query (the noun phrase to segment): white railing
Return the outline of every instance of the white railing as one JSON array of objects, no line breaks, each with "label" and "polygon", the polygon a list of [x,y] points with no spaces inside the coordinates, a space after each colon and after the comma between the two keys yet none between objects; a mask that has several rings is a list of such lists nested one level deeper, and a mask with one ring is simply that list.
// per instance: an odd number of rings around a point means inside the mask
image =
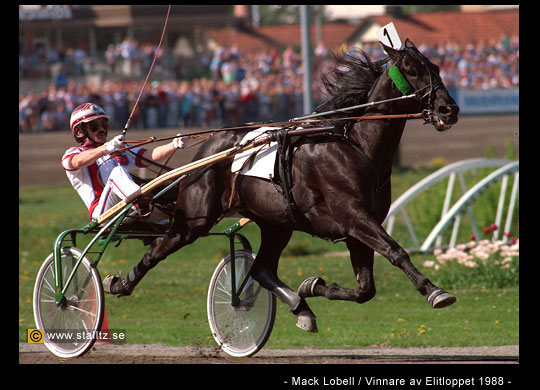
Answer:
[{"label": "white railing", "polygon": [[[453,219],[454,223],[448,246],[455,246],[461,222],[461,214],[467,213],[470,223],[471,233],[477,237],[481,237],[481,233],[475,220],[471,205],[475,198],[487,188],[501,180],[501,187],[496,214],[494,218],[495,224],[499,226],[502,220],[509,175],[514,175],[514,179],[503,232],[509,231],[512,220],[517,197],[519,182],[519,161],[500,159],[477,158],[457,162],[444,167],[423,179],[408,190],[392,203],[388,214],[383,225],[391,236],[397,216],[401,216],[405,224],[414,249],[426,252],[435,247],[441,247],[443,238],[442,234]],[[440,219],[422,243],[415,232],[413,222],[406,211],[405,206],[418,197],[426,190],[447,177],[448,182]],[[490,167],[498,169],[487,176],[470,188],[467,188],[464,173],[471,170]],[[452,196],[454,191],[457,176],[463,195],[452,205]],[[501,229],[493,231],[493,239],[497,240]],[[505,235],[503,241],[508,240]]]}]

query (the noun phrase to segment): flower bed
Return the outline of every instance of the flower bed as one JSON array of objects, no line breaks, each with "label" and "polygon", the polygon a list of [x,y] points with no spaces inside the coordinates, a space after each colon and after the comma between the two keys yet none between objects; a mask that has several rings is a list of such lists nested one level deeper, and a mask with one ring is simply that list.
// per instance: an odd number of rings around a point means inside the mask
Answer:
[{"label": "flower bed", "polygon": [[[434,249],[435,260],[425,260],[422,265],[433,270],[432,279],[438,284],[443,285],[447,288],[454,287],[498,287],[519,286],[519,239],[506,234],[508,243],[501,240],[492,241],[485,239],[479,241],[473,236],[467,244],[461,244],[445,250],[439,249]],[[497,226],[493,225],[483,229],[484,235],[496,230]]]}]

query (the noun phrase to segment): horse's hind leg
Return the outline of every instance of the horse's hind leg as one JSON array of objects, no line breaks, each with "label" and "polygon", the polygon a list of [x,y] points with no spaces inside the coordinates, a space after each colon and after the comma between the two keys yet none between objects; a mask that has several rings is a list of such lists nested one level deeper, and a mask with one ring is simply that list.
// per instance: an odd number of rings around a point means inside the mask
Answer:
[{"label": "horse's hind leg", "polygon": [[198,238],[207,234],[215,222],[215,219],[209,218],[199,218],[188,222],[181,211],[176,211],[175,219],[173,225],[167,234],[154,240],[149,249],[138,264],[132,268],[126,277],[107,277],[104,281],[104,289],[109,293],[120,296],[128,296],[147,273],[170,254],[193,242]]},{"label": "horse's hind leg", "polygon": [[365,303],[374,297],[376,292],[373,273],[374,255],[374,251],[363,243],[353,239],[346,240],[350,253],[352,266],[358,282],[358,288],[354,289],[346,288],[339,286],[335,283],[327,286],[321,278],[309,278],[300,285],[299,294],[304,297],[315,296],[323,296],[331,300],[342,300],[353,301],[359,303]]},{"label": "horse's hind leg", "polygon": [[289,241],[292,234],[292,230],[281,227],[276,227],[265,224],[259,224],[261,231],[261,245],[253,266],[251,273],[252,277],[262,286],[271,292],[290,307],[291,312],[297,316],[297,326],[304,330],[312,332],[317,332],[315,316],[307,304],[304,299],[278,278],[277,272],[280,255]]}]

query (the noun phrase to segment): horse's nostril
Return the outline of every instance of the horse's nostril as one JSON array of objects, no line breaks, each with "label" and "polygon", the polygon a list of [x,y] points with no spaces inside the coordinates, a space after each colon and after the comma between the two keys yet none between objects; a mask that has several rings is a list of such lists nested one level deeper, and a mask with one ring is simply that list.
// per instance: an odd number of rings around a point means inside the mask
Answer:
[{"label": "horse's nostril", "polygon": [[437,108],[437,112],[441,115],[443,115],[445,116],[450,114],[451,113],[451,109],[447,106],[440,106]]}]

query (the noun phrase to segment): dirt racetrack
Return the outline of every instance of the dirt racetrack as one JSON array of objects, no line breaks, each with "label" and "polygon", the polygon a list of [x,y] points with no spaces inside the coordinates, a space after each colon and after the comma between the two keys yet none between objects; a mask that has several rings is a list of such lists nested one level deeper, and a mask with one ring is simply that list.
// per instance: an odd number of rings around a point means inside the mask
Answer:
[{"label": "dirt racetrack", "polygon": [[147,345],[95,345],[91,351],[83,357],[68,359],[60,359],[49,352],[43,344],[33,344],[19,343],[19,364],[53,364],[57,363],[70,364],[227,364],[322,364],[421,363],[436,364],[440,363],[505,364],[517,364],[519,359],[519,349],[517,345],[491,347],[461,347],[399,348],[369,347],[358,349],[342,349],[338,350],[308,349],[287,350],[263,349],[254,356],[247,358],[238,358],[230,357],[217,347],[176,347],[159,344]]},{"label": "dirt racetrack", "polygon": [[[448,163],[470,158],[483,157],[487,148],[494,147],[497,157],[504,157],[506,149],[506,142],[513,140],[517,158],[519,154],[519,115],[493,115],[489,116],[462,116],[456,125],[446,132],[439,133],[430,125],[423,125],[422,120],[410,120],[407,124],[401,142],[401,165],[410,167],[429,166],[433,158],[443,157]],[[69,132],[52,132],[54,133],[19,134],[19,186],[64,185],[68,185],[68,181],[60,163],[63,153],[71,146],[76,144]],[[179,131],[186,134],[197,129],[128,130],[127,139],[146,139],[152,136],[159,138],[174,135]],[[176,153],[168,165],[175,167],[183,165],[190,161],[196,152],[196,147]],[[109,133],[109,139],[121,132],[113,130]],[[153,148],[151,143],[149,149]]]}]

